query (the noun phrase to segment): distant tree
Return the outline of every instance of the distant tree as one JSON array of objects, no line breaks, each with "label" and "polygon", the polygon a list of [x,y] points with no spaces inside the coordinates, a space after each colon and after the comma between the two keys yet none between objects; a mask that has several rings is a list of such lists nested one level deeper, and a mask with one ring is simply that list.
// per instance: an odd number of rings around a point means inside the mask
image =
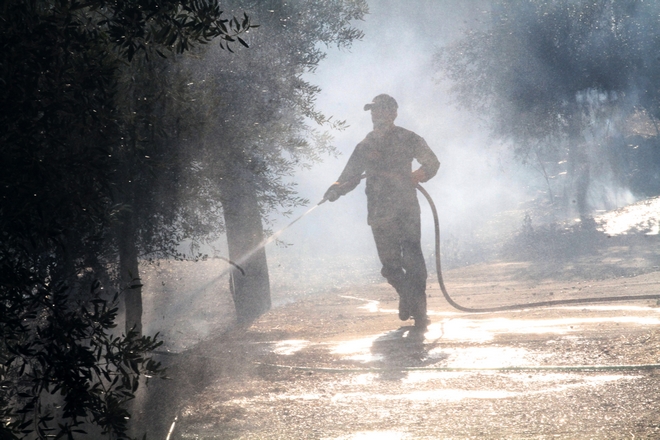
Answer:
[{"label": "distant tree", "polygon": [[654,49],[660,41],[659,6],[657,2],[622,1],[524,0],[495,0],[490,11],[491,23],[487,30],[469,32],[459,41],[439,51],[435,61],[443,76],[453,82],[453,91],[460,104],[483,115],[499,138],[512,141],[518,156],[525,162],[535,164],[548,181],[551,201],[556,202],[550,183],[567,174],[564,202],[574,202],[580,215],[589,216],[587,196],[591,184],[606,172],[623,181],[625,177],[619,164],[626,144],[624,138],[629,118],[636,112],[644,112],[657,120],[660,65]]},{"label": "distant tree", "polygon": [[[29,434],[37,438],[76,434],[84,422],[91,422],[117,438],[125,438],[125,403],[131,399],[141,374],[156,367],[144,356],[158,344],[134,331],[117,338],[110,335],[117,314],[108,297],[102,295],[97,280],[109,280],[112,268],[116,269],[115,231],[123,232],[124,213],[130,210],[130,193],[123,185],[132,180],[129,174],[145,165],[138,160],[140,149],[125,136],[131,124],[120,103],[121,69],[137,60],[179,53],[218,37],[225,47],[251,26],[246,16],[242,19],[224,20],[218,2],[131,1],[127,2],[38,0],[27,2],[8,0],[0,7],[0,127],[0,272],[0,433],[4,437]],[[48,394],[60,394],[65,406],[60,410],[48,403]]]},{"label": "distant tree", "polygon": [[276,0],[258,2],[235,0],[226,3],[230,11],[245,10],[259,25],[258,32],[250,32],[244,37],[251,47],[236,57],[209,47],[197,58],[187,57],[183,67],[190,72],[193,92],[205,122],[204,128],[199,134],[195,174],[210,183],[206,186],[222,204],[230,259],[240,265],[245,274],[236,269],[232,278],[232,289],[239,321],[248,323],[270,308],[270,294],[266,250],[257,248],[264,238],[264,226],[269,214],[276,210],[288,212],[292,207],[309,202],[297,196],[295,185],[289,179],[298,167],[308,167],[325,154],[335,152],[326,133],[315,128],[320,126],[341,128],[343,123],[326,116],[315,107],[315,101],[320,89],[305,78],[304,74],[314,71],[325,55],[324,46],[348,47],[363,34],[350,23],[361,18],[368,12],[366,2],[361,0],[324,1],[314,0],[288,2]]}]

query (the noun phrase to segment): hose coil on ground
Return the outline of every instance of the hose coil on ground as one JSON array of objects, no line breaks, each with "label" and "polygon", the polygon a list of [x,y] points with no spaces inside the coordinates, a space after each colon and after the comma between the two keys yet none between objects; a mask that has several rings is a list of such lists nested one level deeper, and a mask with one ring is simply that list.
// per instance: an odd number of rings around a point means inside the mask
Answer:
[{"label": "hose coil on ground", "polygon": [[427,200],[431,208],[434,220],[435,244],[435,260],[438,282],[443,295],[445,299],[451,306],[460,311],[471,313],[479,313],[521,310],[531,308],[548,307],[560,305],[597,303],[629,301],[636,300],[656,300],[660,299],[660,294],[648,295],[638,295],[616,296],[588,298],[579,298],[545,301],[521,304],[515,304],[495,307],[475,308],[462,306],[452,299],[448,293],[443,280],[441,268],[439,219],[435,205],[429,193],[420,185],[416,183],[416,188]]}]

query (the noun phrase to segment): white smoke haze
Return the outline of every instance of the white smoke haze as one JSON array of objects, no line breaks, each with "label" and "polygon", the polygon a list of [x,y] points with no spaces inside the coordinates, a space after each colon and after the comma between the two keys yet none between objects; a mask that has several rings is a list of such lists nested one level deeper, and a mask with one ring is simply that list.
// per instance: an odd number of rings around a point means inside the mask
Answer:
[{"label": "white smoke haze", "polygon": [[[131,425],[152,424],[155,432],[181,418],[185,437],[205,432],[212,437],[250,432],[254,414],[280,398],[294,401],[301,393],[282,394],[284,382],[295,381],[301,387],[317,376],[307,367],[330,358],[322,352],[343,328],[345,337],[356,337],[366,326],[345,327],[345,317],[373,328],[407,326],[396,318],[396,292],[384,279],[368,219],[364,182],[336,201],[318,205],[329,186],[338,178],[358,143],[372,130],[371,114],[362,108],[376,96],[387,92],[399,103],[397,124],[423,137],[442,163],[436,176],[422,185],[431,196],[439,213],[442,264],[449,293],[456,292],[457,303],[478,307],[531,302],[614,293],[631,294],[615,286],[647,292],[650,278],[633,280],[637,275],[660,270],[660,258],[653,249],[660,227],[660,153],[658,124],[660,89],[637,84],[639,96],[615,82],[570,81],[582,68],[544,54],[550,45],[573,48],[550,38],[526,47],[535,28],[528,16],[543,17],[542,8],[584,6],[591,9],[595,2],[488,0],[272,0],[268,2],[221,1],[226,7],[249,7],[263,25],[244,35],[250,46],[235,43],[233,53],[211,44],[148,66],[153,69],[139,81],[126,76],[127,104],[117,106],[117,135],[131,133],[116,144],[119,159],[107,163],[128,165],[100,175],[118,187],[110,223],[82,229],[80,241],[63,228],[61,244],[81,245],[62,250],[61,273],[82,266],[80,286],[110,261],[117,288],[137,295],[123,295],[114,336],[120,337],[141,313],[141,332],[163,342],[153,355],[173,372],[174,382],[138,389]],[[377,380],[406,383],[404,375],[448,363],[433,336],[404,328],[370,337],[365,352],[383,374],[368,374]],[[295,76],[309,62],[310,45],[319,39],[318,17],[336,18],[335,8],[369,2],[370,12],[357,26],[365,35],[346,49],[324,46],[327,56],[298,83]],[[432,325],[443,330],[446,303],[438,294],[434,222],[426,199],[420,192],[422,247],[427,266]],[[302,101],[318,85],[313,110],[347,124],[342,131],[301,117]],[[375,307],[393,313],[389,324],[345,312],[350,307]],[[302,335],[307,304],[321,304],[326,315],[314,320],[314,334]],[[267,353],[294,354],[286,345],[317,344],[307,359],[302,352],[282,362]],[[338,154],[327,148],[306,149],[327,132]],[[601,31],[592,33],[584,47],[609,46]],[[285,409],[272,436],[301,413]],[[162,135],[146,137],[143,161],[141,131],[168,125]],[[262,224],[274,240],[260,242],[259,208],[268,213]],[[608,65],[612,51],[583,50]],[[455,76],[437,64],[451,51]],[[45,290],[36,282],[34,292],[51,292],[57,275],[48,274]],[[344,301],[335,310],[325,306],[341,298],[365,299],[365,305]],[[557,351],[561,365],[573,348],[570,340]],[[649,41],[660,41],[659,14],[648,14],[657,31]],[[146,79],[159,81],[154,90],[168,99],[153,99]],[[292,164],[314,159],[317,152],[321,161],[291,169]],[[124,252],[126,237],[133,237],[136,251]],[[580,355],[589,362],[603,359],[600,352]],[[335,397],[316,386],[317,401]],[[564,32],[581,48],[582,33]],[[502,4],[519,15],[498,16]],[[493,87],[468,88],[468,84],[482,84],[485,77]],[[339,424],[329,431],[355,428],[358,424]],[[474,40],[465,37],[471,31],[488,32]],[[114,132],[107,114],[99,121]],[[598,285],[591,281],[632,278]],[[544,20],[554,30],[565,29],[551,20]],[[483,64],[462,64],[459,60],[483,60]],[[309,29],[300,24],[305,20],[315,21]],[[233,388],[227,380],[246,381]],[[285,313],[267,314],[269,306]],[[406,359],[385,354],[392,349]],[[263,248],[269,264],[264,272]],[[260,262],[250,267],[254,254]],[[409,305],[418,319],[417,306]]]},{"label": "white smoke haze", "polygon": [[[380,93],[389,93],[399,102],[399,115],[395,123],[424,137],[442,163],[438,174],[423,186],[432,196],[439,212],[442,241],[443,267],[448,268],[479,262],[497,255],[497,245],[519,230],[532,200],[542,199],[547,193],[547,184],[541,172],[513,157],[513,147],[493,141],[487,127],[488,115],[476,115],[458,109],[452,102],[448,84],[438,81],[437,67],[433,67],[433,56],[439,48],[461,37],[467,29],[483,29],[488,26],[489,1],[442,1],[422,0],[402,2],[390,1],[370,1],[370,14],[358,26],[366,35],[348,50],[328,48],[326,57],[314,73],[307,74],[305,78],[322,89],[316,103],[318,110],[348,124],[348,129],[332,132],[333,143],[341,154],[337,157],[328,156],[308,170],[300,170],[290,179],[297,184],[300,195],[310,200],[310,205],[297,207],[290,216],[272,215],[270,229],[277,232],[321,200],[326,189],[337,179],[354,148],[372,128],[370,113],[363,110],[364,104]],[[281,234],[279,243],[270,243],[266,248],[274,306],[308,295],[348,287],[384,282],[367,218],[366,199],[362,182],[355,190],[333,203],[325,203]],[[200,340],[227,323],[233,315],[229,291],[228,264],[218,259],[167,275],[163,281],[147,284],[145,298],[167,298],[168,304],[158,304],[158,313],[193,308],[199,299],[221,295],[215,315],[207,310],[200,310],[197,328],[167,329],[167,335],[175,339],[178,331],[192,332]],[[590,202],[599,209],[618,207],[635,199],[630,192],[607,179],[606,172],[591,186]],[[422,243],[432,283],[435,271],[433,264],[434,243],[432,215],[426,201],[419,195],[422,212]],[[595,136],[607,135],[608,118],[596,118],[591,127]],[[219,255],[227,256],[225,240],[214,243]],[[155,280],[165,272],[152,267],[146,276]],[[597,95],[587,94],[581,99],[591,99],[593,108],[600,106]],[[189,338],[177,344],[176,349],[189,345]],[[157,318],[148,330],[159,330]],[[169,290],[175,283],[179,293],[173,295]]]},{"label": "white smoke haze", "polygon": [[[399,103],[399,115],[395,123],[422,135],[443,163],[436,177],[423,185],[434,199],[439,212],[443,237],[453,237],[455,241],[471,240],[490,220],[492,215],[505,209],[515,209],[523,198],[524,187],[517,179],[519,166],[510,156],[509,150],[492,142],[480,118],[459,110],[451,104],[447,84],[438,83],[432,61],[436,49],[461,35],[467,28],[484,28],[484,13],[490,2],[444,2],[428,1],[406,2],[380,1],[370,3],[370,13],[360,27],[365,33],[364,40],[354,44],[350,51],[329,50],[327,57],[309,80],[323,88],[318,100],[318,108],[335,118],[347,121],[349,128],[341,132],[334,132],[335,144],[342,154],[337,158],[329,158],[309,171],[300,172],[294,178],[300,185],[300,192],[313,203],[320,200],[328,186],[338,177],[355,146],[372,128],[369,113],[363,110],[364,104],[380,93],[391,94]],[[294,258],[306,261],[324,255],[346,259],[346,265],[358,265],[357,257],[370,266],[364,272],[378,274],[380,268],[369,228],[366,224],[366,199],[362,185],[336,202],[324,205],[283,235],[281,239],[293,245],[287,248],[268,248],[269,258]],[[427,260],[433,251],[433,227],[431,213],[421,195],[423,239]]]},{"label": "white smoke haze", "polygon": [[[346,130],[331,132],[340,156],[328,156],[309,170],[300,170],[290,181],[297,183],[300,195],[310,200],[311,206],[319,202],[328,186],[336,180],[354,148],[372,128],[370,113],[363,110],[364,104],[380,93],[389,93],[399,102],[399,116],[395,123],[423,136],[442,162],[438,174],[424,186],[434,199],[439,212],[443,239],[451,265],[470,263],[462,257],[464,248],[471,248],[487,234],[509,233],[521,224],[523,213],[493,220],[493,215],[504,210],[517,209],[524,196],[525,186],[518,181],[520,165],[510,157],[509,148],[493,144],[480,118],[459,110],[451,104],[447,84],[438,83],[432,59],[437,48],[461,36],[466,29],[483,28],[488,1],[463,2],[419,0],[410,2],[370,1],[370,14],[356,26],[365,32],[364,39],[353,44],[350,50],[327,49],[327,56],[315,72],[304,78],[323,89],[317,100],[317,109],[349,124]],[[267,245],[272,298],[275,306],[305,295],[352,286],[384,282],[367,218],[366,199],[363,182],[355,190],[333,203],[326,203],[282,233],[279,242]],[[184,264],[166,262],[158,266],[144,266],[145,294],[145,332],[162,331],[167,347],[177,351],[227,325],[235,314],[230,301],[228,264],[220,259],[207,262]],[[432,274],[434,245],[432,216],[425,199],[420,195],[424,252]],[[289,217],[272,215],[270,229],[277,231],[308,210],[310,206],[299,206]],[[194,309],[197,322],[194,328],[174,319],[172,327],[166,327],[169,318]],[[218,255],[227,256],[226,240],[222,239],[212,245]],[[199,77],[211,75],[212,63],[200,63]],[[195,303],[216,304],[216,310],[200,309]],[[201,249],[212,254],[212,248]]]}]

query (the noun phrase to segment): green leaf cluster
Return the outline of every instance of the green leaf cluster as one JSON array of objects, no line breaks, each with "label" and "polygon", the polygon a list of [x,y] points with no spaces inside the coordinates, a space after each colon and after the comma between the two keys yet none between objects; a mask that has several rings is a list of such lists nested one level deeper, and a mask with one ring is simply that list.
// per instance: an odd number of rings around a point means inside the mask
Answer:
[{"label": "green leaf cluster", "polygon": [[308,169],[327,155],[337,154],[328,130],[345,129],[345,122],[326,115],[317,108],[316,100],[321,90],[310,80],[310,76],[325,57],[328,46],[334,46],[345,49],[363,36],[362,32],[354,26],[354,21],[364,18],[368,11],[367,2],[362,0],[346,0],[338,1],[312,0],[288,2],[274,0],[259,2],[232,0],[224,3],[231,15],[243,10],[259,24],[259,30],[246,32],[244,38],[251,48],[235,57],[213,47],[206,47],[181,59],[180,73],[189,78],[189,113],[201,123],[197,132],[190,135],[189,151],[194,155],[196,166],[193,171],[197,179],[209,182],[207,189],[215,200],[226,200],[245,191],[256,193],[262,218],[267,219],[272,212],[290,212],[294,207],[310,202],[299,196],[292,176],[301,168]]},{"label": "green leaf cluster", "polygon": [[[118,314],[112,298],[102,292],[118,290],[118,227],[126,213],[132,213],[140,201],[130,189],[134,181],[146,191],[169,162],[159,160],[173,149],[156,148],[169,135],[153,123],[165,101],[158,99],[163,90],[150,89],[142,95],[134,86],[138,69],[151,65],[151,74],[165,68],[175,55],[216,38],[225,49],[242,33],[253,27],[248,17],[225,19],[218,1],[143,1],[7,0],[0,5],[0,179],[0,330],[2,334],[1,359],[0,418],[2,435],[80,437],[83,421],[121,438],[126,433],[127,404],[138,386],[138,376],[160,369],[145,355],[159,343],[130,331],[124,336],[110,336]],[[144,235],[144,243],[160,242],[151,246],[174,254],[174,242],[183,237],[157,227],[176,223],[171,218],[157,222],[164,209],[141,221],[153,223],[152,236]],[[163,172],[158,178],[161,183],[174,175]]]},{"label": "green leaf cluster", "polygon": [[129,414],[125,404],[134,398],[142,376],[164,376],[164,371],[159,364],[148,357],[148,353],[162,345],[156,338],[140,337],[133,331],[122,337],[112,335],[117,313],[117,295],[111,300],[104,299],[98,283],[93,283],[87,299],[75,301],[71,299],[71,290],[66,285],[44,283],[28,271],[4,261],[0,265],[0,270],[4,280],[10,279],[14,283],[2,287],[2,301],[0,305],[0,407],[1,433],[6,436],[16,435],[25,438],[72,438],[96,432],[102,435],[111,434],[116,438],[127,438]]}]

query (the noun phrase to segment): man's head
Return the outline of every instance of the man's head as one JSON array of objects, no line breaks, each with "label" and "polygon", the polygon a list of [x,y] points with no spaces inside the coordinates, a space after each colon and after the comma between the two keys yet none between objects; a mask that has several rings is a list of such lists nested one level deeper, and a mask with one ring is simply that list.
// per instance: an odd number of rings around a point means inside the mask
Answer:
[{"label": "man's head", "polygon": [[388,128],[394,125],[393,123],[397,116],[398,105],[395,99],[386,94],[380,94],[373,99],[371,103],[366,104],[364,107],[364,111],[371,110],[372,121],[374,125],[374,130],[379,130]]}]

